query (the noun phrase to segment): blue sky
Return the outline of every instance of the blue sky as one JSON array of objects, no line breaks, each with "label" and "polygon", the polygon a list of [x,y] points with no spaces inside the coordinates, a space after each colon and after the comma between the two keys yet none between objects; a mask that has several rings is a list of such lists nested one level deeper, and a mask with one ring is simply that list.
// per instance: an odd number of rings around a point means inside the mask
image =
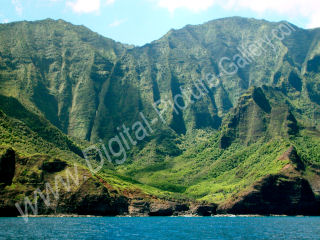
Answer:
[{"label": "blue sky", "polygon": [[251,17],[273,21],[287,20],[303,28],[309,28],[320,27],[320,0],[268,0],[264,1],[258,0],[0,0],[0,22],[3,23],[25,20],[39,20],[47,18],[58,19],[63,19],[77,25],[84,25],[96,32],[120,42],[138,45],[142,45],[158,39],[171,29],[177,29],[189,24],[200,24],[210,20],[224,17],[235,16]]}]

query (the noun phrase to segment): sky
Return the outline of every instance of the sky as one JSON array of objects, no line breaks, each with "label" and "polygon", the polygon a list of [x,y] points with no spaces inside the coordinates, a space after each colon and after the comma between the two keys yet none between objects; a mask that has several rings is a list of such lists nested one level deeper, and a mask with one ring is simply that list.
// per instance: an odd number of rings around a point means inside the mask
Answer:
[{"label": "sky", "polygon": [[62,19],[77,25],[83,25],[104,36],[120,42],[140,46],[160,38],[171,29],[178,29],[183,27],[188,24],[200,24],[211,20],[225,17],[238,16],[276,21],[286,20],[300,27],[307,28],[311,28],[320,27],[320,0],[204,0],[0,0],[0,23],[6,23],[25,20],[31,21],[49,18],[56,19]]}]

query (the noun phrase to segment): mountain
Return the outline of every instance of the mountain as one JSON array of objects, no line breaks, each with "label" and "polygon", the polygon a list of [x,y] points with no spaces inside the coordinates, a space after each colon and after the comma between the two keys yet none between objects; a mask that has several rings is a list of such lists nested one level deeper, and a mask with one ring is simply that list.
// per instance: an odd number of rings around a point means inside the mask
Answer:
[{"label": "mountain", "polygon": [[[134,47],[122,44],[101,36],[82,26],[76,26],[61,20],[47,20],[32,22],[19,22],[0,25],[0,79],[1,143],[3,160],[8,155],[16,154],[15,161],[1,160],[0,164],[9,164],[13,170],[2,182],[0,207],[13,215],[13,201],[30,195],[31,189],[53,179],[75,163],[90,177],[91,183],[83,188],[74,189],[60,201],[68,207],[57,207],[59,213],[99,214],[103,215],[132,214],[166,215],[179,214],[179,208],[204,215],[215,212],[277,214],[319,214],[320,158],[319,139],[320,109],[320,29],[301,29],[287,22],[276,23],[259,20],[234,17],[210,21],[200,25],[190,25],[178,30],[171,30],[163,37],[141,47]],[[82,151],[92,144],[104,145],[112,156],[95,177],[89,171]],[[81,212],[82,204],[94,206],[102,211]],[[96,152],[89,155],[95,167],[99,166],[99,156]],[[42,167],[47,164],[55,171],[49,172]],[[125,129],[130,130],[131,138],[125,135]],[[71,207],[70,201],[81,208]],[[43,208],[42,213],[53,213]],[[99,193],[93,195],[96,187]]]}]

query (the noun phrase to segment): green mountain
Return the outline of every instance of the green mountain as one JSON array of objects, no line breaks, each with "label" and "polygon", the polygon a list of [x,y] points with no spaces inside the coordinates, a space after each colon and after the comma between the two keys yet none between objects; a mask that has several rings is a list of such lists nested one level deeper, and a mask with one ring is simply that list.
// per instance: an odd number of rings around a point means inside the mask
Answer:
[{"label": "green mountain", "polygon": [[[75,26],[62,20],[47,20],[32,22],[19,22],[0,25],[0,77],[1,145],[3,150],[0,165],[0,172],[4,172],[8,163],[11,167],[11,173],[0,181],[0,208],[8,215],[15,215],[14,202],[32,194],[31,190],[50,182],[76,163],[91,181],[83,186],[65,193],[63,199],[54,203],[58,212],[50,211],[44,206],[40,209],[41,214],[68,213],[106,215],[129,214],[169,215],[182,213],[211,214],[217,212],[275,214],[319,214],[320,166],[320,66],[320,29],[304,30],[286,22],[273,23],[262,20],[234,17],[211,21],[201,25],[193,26],[189,25],[179,30],[171,30],[160,39],[141,47],[128,46],[103,37],[82,26]],[[98,153],[113,155],[94,177],[89,171],[82,151],[93,143],[101,150],[90,152],[89,156],[94,167],[99,167],[101,157]],[[96,210],[85,212],[80,210],[89,206]]]}]

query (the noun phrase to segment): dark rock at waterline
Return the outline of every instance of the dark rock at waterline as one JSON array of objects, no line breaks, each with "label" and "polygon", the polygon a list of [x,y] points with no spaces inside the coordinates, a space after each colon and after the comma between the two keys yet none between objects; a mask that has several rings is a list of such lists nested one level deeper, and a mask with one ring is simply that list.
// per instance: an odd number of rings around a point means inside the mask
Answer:
[{"label": "dark rock at waterline", "polygon": [[213,204],[209,205],[200,205],[195,208],[193,212],[195,214],[199,216],[211,216],[216,214],[217,205]]},{"label": "dark rock at waterline", "polygon": [[249,190],[241,194],[236,198],[219,206],[217,210],[218,213],[247,214],[257,214],[268,215],[272,214],[287,215],[319,215],[320,213],[319,205],[312,190],[308,181],[300,177],[290,177],[283,175],[269,175],[258,182]]},{"label": "dark rock at waterline", "polygon": [[106,187],[101,183],[96,181],[92,178],[90,178],[79,187],[78,189],[65,199],[63,199],[63,204],[59,204],[59,212],[64,213],[72,213],[82,215],[114,216],[126,214],[128,211],[128,207],[129,203],[127,198],[119,194],[114,192]]},{"label": "dark rock at waterline", "polygon": [[179,202],[175,207],[175,209],[174,207],[175,212],[184,212],[189,211],[190,208],[188,204],[184,203],[179,204]]},{"label": "dark rock at waterline", "polygon": [[179,215],[179,213],[184,212],[189,210],[189,206],[186,204],[181,204],[177,202],[160,200],[154,199],[150,204],[148,211],[148,215],[151,216],[168,216]]}]

